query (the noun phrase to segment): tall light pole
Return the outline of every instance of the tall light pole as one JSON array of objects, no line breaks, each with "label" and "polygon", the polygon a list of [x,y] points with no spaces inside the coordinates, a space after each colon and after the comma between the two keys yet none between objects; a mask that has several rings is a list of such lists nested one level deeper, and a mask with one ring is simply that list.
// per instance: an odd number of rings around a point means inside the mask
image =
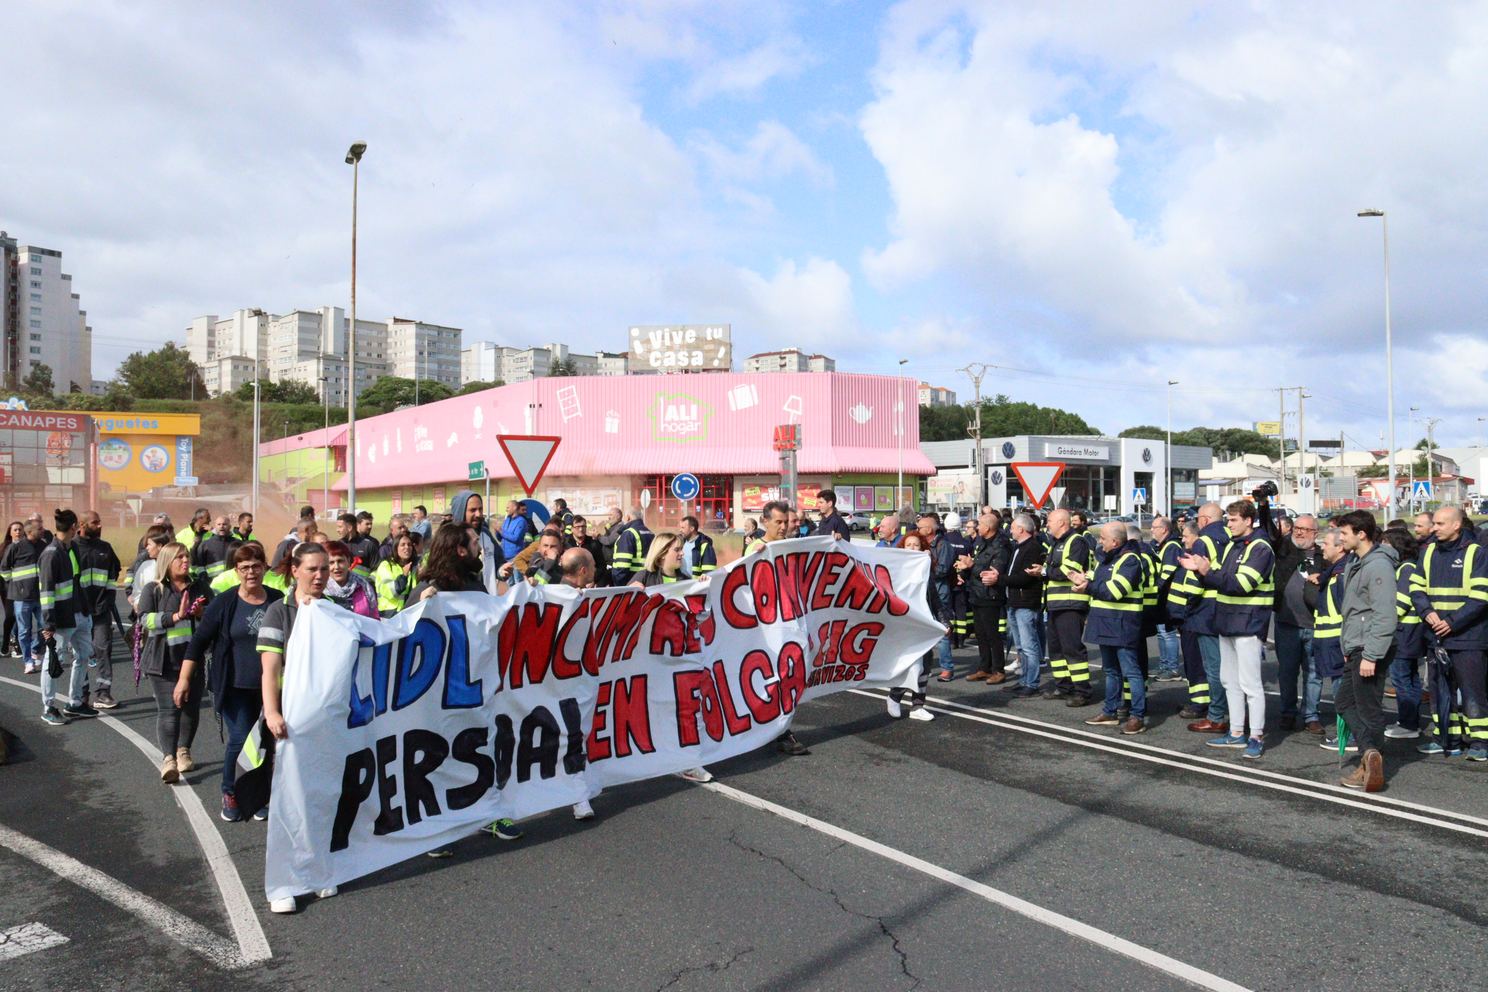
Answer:
[{"label": "tall light pole", "polygon": [[992,366],[985,363],[975,362],[959,370],[971,377],[974,387],[974,420],[970,431],[975,443],[972,460],[972,466],[977,478],[977,498],[976,514],[980,514],[982,506],[986,505],[988,496],[985,483],[985,472],[982,463],[982,440],[980,387],[982,379]]},{"label": "tall light pole", "polygon": [[[897,415],[898,439],[898,478],[896,492],[896,502],[903,500],[903,470],[905,423],[905,402],[903,396],[903,384],[902,367],[907,364],[908,359],[899,359],[900,372],[898,388]],[[902,507],[896,506],[896,511]]]},{"label": "tall light pole", "polygon": [[324,451],[323,456],[323,497],[322,512],[329,514],[328,486],[329,470],[332,449],[329,443],[329,376],[323,375],[319,378],[323,399],[324,417],[323,440]]},{"label": "tall light pole", "polygon": [[355,428],[356,412],[355,372],[356,362],[356,272],[357,244],[357,207],[359,164],[367,148],[366,142],[356,142],[350,146],[345,161],[353,166],[353,202],[350,301],[347,373],[348,377],[348,434],[347,443],[348,487],[347,508],[354,512],[356,504],[356,435]]},{"label": "tall light pole", "polygon": [[1389,484],[1387,488],[1388,498],[1386,520],[1392,519],[1396,516],[1395,436],[1393,381],[1393,359],[1389,275],[1389,256],[1388,223],[1385,211],[1377,209],[1358,210],[1357,217],[1379,217],[1382,221],[1384,273],[1384,319],[1387,381],[1388,459]]},{"label": "tall light pole", "polygon": [[259,518],[260,464],[260,453],[261,433],[260,382],[257,359],[255,355],[255,378],[253,382],[254,395],[253,414],[253,447],[252,454],[253,462],[251,507],[256,522]]},{"label": "tall light pole", "polygon": [[1179,380],[1167,380],[1167,433],[1165,457],[1166,485],[1165,491],[1166,499],[1166,512],[1171,520],[1173,514],[1173,506],[1174,500],[1172,474],[1172,416],[1171,395],[1173,386],[1179,384]]}]

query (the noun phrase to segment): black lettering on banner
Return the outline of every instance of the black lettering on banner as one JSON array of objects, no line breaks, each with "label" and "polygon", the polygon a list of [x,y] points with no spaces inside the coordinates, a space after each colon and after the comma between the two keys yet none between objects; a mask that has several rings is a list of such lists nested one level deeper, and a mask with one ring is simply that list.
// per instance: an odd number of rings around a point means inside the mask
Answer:
[{"label": "black lettering on banner", "polygon": [[452,754],[456,761],[469,765],[475,769],[475,778],[470,784],[450,789],[446,792],[446,806],[452,811],[465,809],[479,801],[492,786],[495,776],[495,767],[491,756],[485,753],[488,734],[486,727],[470,727],[457,734],[453,743]]},{"label": "black lettering on banner", "polygon": [[539,765],[539,777],[544,780],[555,777],[557,768],[560,731],[556,720],[546,707],[536,706],[521,722],[516,762],[517,781],[521,784],[530,780],[534,763]]},{"label": "black lettering on banner", "polygon": [[439,733],[422,729],[414,729],[405,733],[403,740],[403,768],[404,804],[409,825],[416,824],[426,816],[437,816],[441,812],[434,790],[427,777],[442,764],[449,752],[449,742]]},{"label": "black lettering on banner", "polygon": [[516,745],[512,720],[509,716],[503,714],[496,716],[495,725],[494,756],[497,789],[504,789],[509,781]]},{"label": "black lettering on banner", "polygon": [[369,797],[376,777],[374,771],[375,760],[372,748],[365,748],[346,756],[341,789],[331,835],[330,852],[345,850],[349,845],[349,835],[361,803]]},{"label": "black lettering on banner", "polygon": [[567,736],[567,747],[563,760],[564,772],[571,775],[582,773],[586,765],[585,740],[582,728],[582,719],[577,700],[572,698],[565,698],[560,701],[559,707]]},{"label": "black lettering on banner", "polygon": [[397,757],[397,736],[381,737],[376,743],[377,762],[376,769],[380,811],[374,822],[374,835],[379,836],[402,830],[405,826],[402,810],[394,804],[394,798],[397,792],[397,777],[387,773],[387,768]]}]

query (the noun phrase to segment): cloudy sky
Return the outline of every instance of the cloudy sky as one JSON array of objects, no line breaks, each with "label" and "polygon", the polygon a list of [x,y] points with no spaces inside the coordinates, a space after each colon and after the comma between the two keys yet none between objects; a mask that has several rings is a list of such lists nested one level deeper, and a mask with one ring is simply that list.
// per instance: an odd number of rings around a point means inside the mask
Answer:
[{"label": "cloudy sky", "polygon": [[1174,378],[1175,426],[1276,419],[1278,386],[1308,386],[1307,433],[1376,445],[1384,427],[1382,229],[1357,210],[1380,207],[1389,214],[1399,441],[1421,436],[1406,416],[1417,405],[1447,443],[1476,439],[1488,389],[1488,4],[799,2],[713,0],[199,4],[81,1],[0,7],[9,93],[0,162],[0,225],[22,241],[61,250],[96,332],[95,372],[103,377],[130,350],[182,337],[191,317],[257,305],[276,312],[347,300],[352,140],[370,144],[361,172],[359,312],[463,326],[468,340],[622,350],[629,323],[731,322],[739,355],[792,345],[833,354],[840,370],[893,371],[902,357],[919,377],[970,395],[964,364],[994,363],[983,390],[1071,408],[1105,431],[1165,419],[1164,384]]}]

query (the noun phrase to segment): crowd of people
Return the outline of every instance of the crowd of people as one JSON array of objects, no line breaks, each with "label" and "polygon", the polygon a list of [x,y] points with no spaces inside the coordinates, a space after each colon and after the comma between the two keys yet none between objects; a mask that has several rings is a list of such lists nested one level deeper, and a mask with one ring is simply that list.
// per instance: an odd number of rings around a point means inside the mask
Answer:
[{"label": "crowd of people", "polygon": [[[1134,525],[1112,521],[1093,528],[1081,510],[1003,512],[985,506],[975,520],[905,507],[876,524],[878,544],[928,555],[927,605],[946,633],[922,659],[915,687],[891,690],[888,715],[929,722],[927,684],[957,678],[954,650],[976,643],[974,681],[1002,685],[1011,700],[1060,698],[1068,707],[1101,706],[1085,723],[1133,736],[1146,732],[1152,712],[1148,681],[1188,683],[1180,716],[1210,745],[1260,759],[1266,748],[1267,718],[1262,663],[1268,634],[1277,655],[1281,730],[1302,729],[1324,748],[1356,756],[1341,784],[1373,792],[1383,787],[1385,739],[1418,739],[1421,753],[1488,762],[1488,549],[1461,508],[1450,506],[1382,527],[1363,510],[1336,516],[1320,534],[1316,517],[1275,515],[1261,490],[1253,498],[1200,506],[1193,520],[1156,517],[1148,540]],[[126,568],[104,538],[99,514],[57,509],[49,531],[38,513],[9,525],[0,553],[5,606],[4,645],[42,685],[42,720],[56,727],[115,708],[113,664],[116,642],[132,657],[136,685],[147,679],[156,707],[161,781],[170,785],[196,768],[192,748],[208,691],[224,734],[221,817],[231,822],[245,818],[234,791],[240,757],[251,767],[286,732],[280,688],[285,649],[299,609],[317,598],[371,619],[392,617],[407,606],[442,592],[502,593],[512,584],[642,588],[708,577],[720,564],[715,542],[689,514],[674,531],[652,533],[640,506],[592,523],[559,499],[541,524],[524,501],[510,501],[501,520],[487,520],[481,495],[463,489],[437,519],[422,506],[391,516],[381,537],[370,512],[340,514],[327,533],[309,505],[289,533],[266,544],[254,535],[253,515],[215,516],[202,508],[178,531],[163,513],[148,528]],[[769,502],[744,536],[746,556],[780,540],[812,532],[850,541],[851,531],[827,489],[814,522],[784,502]],[[1337,733],[1324,725],[1321,711],[1323,681],[1332,682]],[[514,822],[499,819],[486,829],[503,840],[522,836]],[[808,754],[789,730],[776,743],[785,755]],[[1097,692],[1087,645],[1097,647],[1104,684]],[[1382,699],[1395,696],[1397,719],[1387,727]],[[682,776],[708,782],[707,768],[693,768]],[[1155,636],[1159,663],[1152,673],[1148,645]],[[582,801],[573,814],[587,820],[595,811]],[[269,734],[259,741],[253,731],[261,718]],[[131,610],[120,616],[118,590]]]},{"label": "crowd of people", "polygon": [[[1011,699],[1063,699],[1069,707],[1102,706],[1085,724],[1137,736],[1149,728],[1149,682],[1187,682],[1187,699],[1177,714],[1210,745],[1258,760],[1266,749],[1267,715],[1262,663],[1269,634],[1277,656],[1281,730],[1302,729],[1324,749],[1354,756],[1340,784],[1372,792],[1385,786],[1385,739],[1420,739],[1420,753],[1488,761],[1488,536],[1475,531],[1464,509],[1452,505],[1383,526],[1361,509],[1334,516],[1320,535],[1318,518],[1272,512],[1266,490],[1246,499],[1201,505],[1192,520],[1155,517],[1149,540],[1134,525],[1113,521],[1092,529],[1082,510],[1004,513],[986,506],[975,521],[906,509],[878,524],[879,544],[923,551],[931,557],[930,609],[947,625],[947,635],[926,658],[910,717],[919,715],[929,677],[938,665],[940,682],[955,679],[952,648],[974,635],[979,659],[968,680],[1004,685]],[[1323,725],[1320,707],[1324,680],[1331,683],[1337,720],[1333,729]],[[1105,691],[1095,691],[1086,644],[1098,648]],[[1382,699],[1394,696],[1397,720],[1387,726]],[[901,716],[903,695],[895,691],[887,704],[890,716]],[[1155,636],[1159,663],[1152,673],[1148,644]]]}]

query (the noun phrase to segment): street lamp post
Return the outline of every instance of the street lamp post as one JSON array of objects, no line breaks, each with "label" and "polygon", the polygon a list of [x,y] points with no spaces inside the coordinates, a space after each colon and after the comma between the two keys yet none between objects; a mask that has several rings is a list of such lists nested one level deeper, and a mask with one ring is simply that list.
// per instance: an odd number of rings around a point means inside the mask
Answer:
[{"label": "street lamp post", "polygon": [[1394,400],[1393,391],[1393,358],[1390,301],[1388,223],[1385,211],[1377,209],[1366,209],[1357,212],[1358,217],[1378,217],[1382,220],[1384,288],[1384,316],[1387,386],[1388,471],[1389,475],[1387,512],[1386,519],[1393,519],[1396,514],[1396,484]]},{"label": "street lamp post", "polygon": [[1166,483],[1165,490],[1167,515],[1171,518],[1173,514],[1173,506],[1174,500],[1172,474],[1172,415],[1171,398],[1172,386],[1179,384],[1179,380],[1167,380],[1167,432],[1165,458]]},{"label": "street lamp post", "polygon": [[348,487],[347,507],[354,512],[356,504],[356,433],[355,429],[356,411],[355,373],[356,361],[356,270],[357,248],[357,208],[359,164],[367,148],[366,142],[356,142],[350,146],[345,161],[353,166],[353,204],[349,327],[348,350],[348,432],[347,445],[348,473],[347,477]]},{"label": "street lamp post", "polygon": [[322,513],[329,513],[328,488],[329,470],[332,449],[329,443],[329,376],[322,375],[320,379],[323,401],[324,416],[323,437],[323,490]]},{"label": "street lamp post", "polygon": [[254,395],[253,416],[253,443],[252,456],[253,462],[251,507],[256,522],[259,518],[260,468],[261,418],[260,395],[260,381],[257,360],[255,356],[255,378],[253,382]]},{"label": "street lamp post", "polygon": [[901,368],[900,380],[898,386],[897,418],[898,440],[898,478],[896,492],[896,502],[903,499],[903,475],[905,420],[905,402],[903,396],[903,384],[902,367],[907,363],[908,359],[899,359],[898,364]]}]

